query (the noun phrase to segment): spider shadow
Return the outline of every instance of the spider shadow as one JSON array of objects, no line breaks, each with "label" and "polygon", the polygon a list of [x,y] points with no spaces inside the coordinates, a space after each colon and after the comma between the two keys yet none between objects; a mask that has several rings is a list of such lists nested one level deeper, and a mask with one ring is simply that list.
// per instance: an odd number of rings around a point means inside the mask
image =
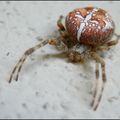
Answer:
[{"label": "spider shadow", "polygon": [[[93,74],[91,68],[92,70],[92,65],[90,64],[90,60],[89,60],[86,62],[82,64],[80,63],[74,63],[70,61],[69,60],[67,56],[66,52],[62,52],[58,53],[52,53],[40,55],[39,53],[37,59],[35,58],[33,58],[37,60],[30,60],[32,61],[28,63],[24,70],[25,71],[33,72],[33,69],[35,69],[43,64],[45,68],[46,67],[49,67],[49,64],[46,64],[46,61],[49,61],[49,59],[52,59],[52,61],[56,59],[60,59],[65,61],[65,62],[73,64],[77,67],[80,66],[79,69],[80,67],[79,71],[80,69],[80,73],[79,75],[81,79],[86,80],[86,81],[87,82],[82,84],[84,85],[78,84],[77,80],[78,82],[77,78],[74,82],[75,83],[73,87],[77,86],[77,88],[81,88],[80,89],[77,90],[78,95],[80,94],[82,98],[83,97],[85,100],[86,98],[88,102],[89,100],[89,99],[91,92],[90,90],[92,85],[91,82],[91,78],[93,77],[91,77]],[[83,90],[85,94],[84,95],[80,93],[80,90],[81,89],[82,89],[82,92]],[[74,73],[74,70],[73,71]]]},{"label": "spider shadow", "polygon": [[[96,64],[92,62],[95,62],[93,61],[91,59],[87,61],[86,61],[83,63],[72,63],[77,66],[75,67],[78,67],[79,72],[80,70],[79,75],[80,79],[83,79],[79,81],[83,81],[84,80],[86,85],[84,86],[85,85],[81,86],[80,84],[78,85],[76,86],[78,86],[82,89],[84,89],[85,93],[92,94],[91,93],[92,82],[96,79],[95,78],[94,74],[95,75],[94,67],[92,66]],[[89,90],[89,93],[88,92]]]},{"label": "spider shadow", "polygon": [[24,68],[28,71],[29,70],[30,72],[30,69],[33,70],[33,68],[37,67],[39,65],[45,64],[45,66],[49,66],[47,65],[46,65],[45,61],[48,61],[50,59],[54,59],[52,60],[59,59],[66,61],[67,63],[71,63],[75,65],[76,66],[82,66],[78,68],[80,68],[80,72],[82,67],[82,72],[86,74],[86,78],[90,78],[91,72],[92,66],[90,65],[90,61],[88,60],[87,62],[81,63],[75,63],[69,60],[69,59],[66,52],[61,52],[59,53],[52,53],[51,55],[51,53],[40,55],[38,53],[38,57],[36,59],[34,54],[33,58],[30,58],[32,62],[33,63],[29,62],[27,66],[27,67]]},{"label": "spider shadow", "polygon": [[30,55],[29,59],[30,57],[30,61],[28,64],[26,61],[27,64],[25,68],[24,67],[25,71],[34,71],[32,70],[40,65],[43,65],[44,63],[44,66],[48,66],[49,65],[45,62],[48,61],[50,60],[48,59],[54,59],[52,58],[56,59],[55,58],[59,59],[63,59],[67,58],[65,52],[61,52],[63,53],[59,53],[49,54],[40,55],[38,54],[37,56],[39,57],[35,57],[37,55],[34,55],[31,57]]},{"label": "spider shadow", "polygon": [[[94,74],[93,68],[93,64],[91,64],[91,62],[92,60],[85,61],[84,63],[80,63],[80,62],[77,63],[70,61],[68,57],[66,52],[61,52],[59,53],[50,54],[52,53],[48,54],[46,54],[42,56],[38,56],[40,57],[37,59],[44,61],[44,62],[49,59],[54,59],[52,60],[59,59],[63,60],[67,63],[70,63],[76,66],[80,72],[79,73],[80,78],[84,79],[85,81],[86,79],[86,84],[87,84],[85,88],[84,88],[87,93],[89,88],[89,91],[92,85],[91,80],[93,80]],[[76,79],[76,83],[77,85],[77,81]],[[81,87],[81,85],[78,86]],[[73,71],[74,73],[74,70]]]}]

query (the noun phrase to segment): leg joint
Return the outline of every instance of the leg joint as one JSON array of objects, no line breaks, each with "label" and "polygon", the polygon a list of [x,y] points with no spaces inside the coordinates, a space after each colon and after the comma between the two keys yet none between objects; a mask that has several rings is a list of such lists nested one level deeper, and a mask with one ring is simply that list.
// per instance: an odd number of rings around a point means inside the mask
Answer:
[{"label": "leg joint", "polygon": [[33,48],[29,48],[25,53],[25,55],[29,55],[34,52],[34,49]]}]

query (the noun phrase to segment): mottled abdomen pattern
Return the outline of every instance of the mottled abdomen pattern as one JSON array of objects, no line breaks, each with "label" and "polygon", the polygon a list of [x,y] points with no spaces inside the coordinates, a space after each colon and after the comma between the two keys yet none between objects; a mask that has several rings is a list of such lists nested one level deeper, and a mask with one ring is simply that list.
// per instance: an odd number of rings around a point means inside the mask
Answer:
[{"label": "mottled abdomen pattern", "polygon": [[86,7],[84,8],[80,8],[76,9],[69,13],[66,17],[66,23],[65,21],[66,28],[69,34],[71,35],[72,39],[78,41],[83,44],[94,45],[99,45],[104,43],[111,39],[112,34],[113,36],[115,26],[113,21],[110,15],[104,10],[99,8],[93,7]]}]

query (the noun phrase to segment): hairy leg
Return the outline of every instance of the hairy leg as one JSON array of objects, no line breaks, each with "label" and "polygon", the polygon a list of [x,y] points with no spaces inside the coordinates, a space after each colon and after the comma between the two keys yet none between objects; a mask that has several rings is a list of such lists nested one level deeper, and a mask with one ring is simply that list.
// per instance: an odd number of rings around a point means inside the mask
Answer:
[{"label": "hairy leg", "polygon": [[65,28],[63,24],[62,23],[63,18],[64,20],[64,16],[61,15],[58,20],[57,23],[57,25],[59,28],[60,35],[65,39],[69,37],[68,33]]},{"label": "hairy leg", "polygon": [[[103,59],[98,55],[95,53],[93,54],[95,55],[93,55],[97,63],[96,64],[96,81],[97,79],[96,90],[94,92],[93,96],[93,100],[91,104],[93,106],[94,106],[94,109],[95,110],[96,110],[98,106],[101,99],[104,88],[105,82],[106,82],[105,67],[105,63]],[[98,102],[97,104],[96,105],[95,107],[94,104],[95,104],[95,102],[97,102],[96,100],[97,100],[96,95],[97,97],[97,91],[98,81],[99,71],[97,70],[98,68],[98,61],[101,65],[102,71],[102,77],[103,85],[101,89],[101,93],[98,99]],[[104,51],[105,50],[109,50],[111,46],[113,46],[117,44],[118,44],[118,40],[120,36],[118,36],[116,40],[113,40],[108,42],[104,45],[98,48],[98,49],[102,51],[103,50]]]},{"label": "hairy leg", "polygon": [[[96,60],[96,82],[95,91],[94,91],[92,104],[91,104],[94,110],[96,110],[101,100],[104,89],[104,88],[106,81],[106,76],[105,67],[105,63],[102,57],[99,56],[96,52],[86,51],[85,51],[82,53],[81,54],[75,51],[70,51],[68,54],[69,60],[73,62],[83,62],[88,59],[92,57],[93,58]],[[100,91],[98,91],[98,85],[99,71],[99,63],[101,64],[102,76],[102,85],[100,89]]]},{"label": "hairy leg", "polygon": [[98,85],[99,83],[98,84],[99,76],[99,64],[96,60],[96,68],[95,72],[96,76],[96,80],[95,83],[96,81],[95,87],[93,93],[93,99],[91,105],[92,107],[95,101],[95,98],[97,94]]},{"label": "hairy leg", "polygon": [[79,42],[76,40],[77,41],[73,40],[72,40],[71,36],[69,34],[65,28],[65,27],[62,22],[64,20],[62,19],[66,19],[62,16],[60,16],[57,22],[57,24],[59,28],[58,30],[62,38],[62,42],[68,47],[66,48],[71,48]]},{"label": "hairy leg", "polygon": [[96,94],[93,106],[93,109],[96,110],[101,100],[104,89],[106,81],[106,76],[105,67],[105,63],[102,57],[100,57],[97,53],[93,52],[91,52],[91,56],[98,62],[101,64],[102,74],[102,85],[101,89],[100,94],[99,93],[97,97],[97,94]]},{"label": "hairy leg", "polygon": [[23,65],[23,64],[29,55],[36,51],[38,49],[48,44],[53,45],[57,46],[55,45],[57,45],[57,40],[53,38],[54,39],[51,39],[45,40],[31,48],[30,48],[24,52],[24,53],[15,66],[11,74],[9,80],[9,84],[11,82],[15,73],[16,73],[15,78],[16,82],[18,80],[19,74]]},{"label": "hairy leg", "polygon": [[118,44],[118,40],[113,40],[106,43],[106,44],[108,47],[113,46],[117,44]]},{"label": "hairy leg", "polygon": [[96,49],[102,51],[108,50],[113,46],[118,44],[118,40],[114,40],[110,41],[101,46]]},{"label": "hairy leg", "polygon": [[61,31],[65,31],[65,28],[63,24],[62,23],[63,18],[64,20],[64,16],[61,15],[58,20],[57,23],[58,26]]},{"label": "hairy leg", "polygon": [[120,39],[120,35],[119,35],[115,33],[114,34],[117,38],[118,41]]}]

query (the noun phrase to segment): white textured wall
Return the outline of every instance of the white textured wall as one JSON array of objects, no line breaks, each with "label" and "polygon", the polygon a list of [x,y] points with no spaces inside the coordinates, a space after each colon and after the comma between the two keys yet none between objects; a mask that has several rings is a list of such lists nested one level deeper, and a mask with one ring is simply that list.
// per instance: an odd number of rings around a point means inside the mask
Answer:
[{"label": "white textured wall", "polygon": [[95,113],[90,107],[90,103],[92,98],[91,91],[95,79],[94,68],[94,62],[89,62],[84,65],[68,63],[66,59],[61,56],[49,56],[46,54],[56,54],[61,52],[50,46],[46,46],[37,51],[30,56],[25,63],[19,78],[18,82],[13,81],[11,84],[8,84],[8,78],[15,64],[18,59],[26,49],[38,43],[37,37],[47,38],[50,36],[57,34],[57,29],[56,22],[60,14],[66,15],[67,13],[75,8],[87,6],[95,6],[100,7],[106,10],[110,13],[114,20],[116,24],[116,32],[120,34],[120,2],[102,1],[99,2],[95,1],[87,2],[89,1],[81,2],[65,2],[61,1],[57,2],[53,1],[45,2],[22,2],[24,1],[17,2],[13,2],[0,2],[0,118],[120,118],[120,53],[120,43],[116,46],[106,53],[105,61],[106,61],[107,82],[104,91],[103,98],[97,111]]}]

